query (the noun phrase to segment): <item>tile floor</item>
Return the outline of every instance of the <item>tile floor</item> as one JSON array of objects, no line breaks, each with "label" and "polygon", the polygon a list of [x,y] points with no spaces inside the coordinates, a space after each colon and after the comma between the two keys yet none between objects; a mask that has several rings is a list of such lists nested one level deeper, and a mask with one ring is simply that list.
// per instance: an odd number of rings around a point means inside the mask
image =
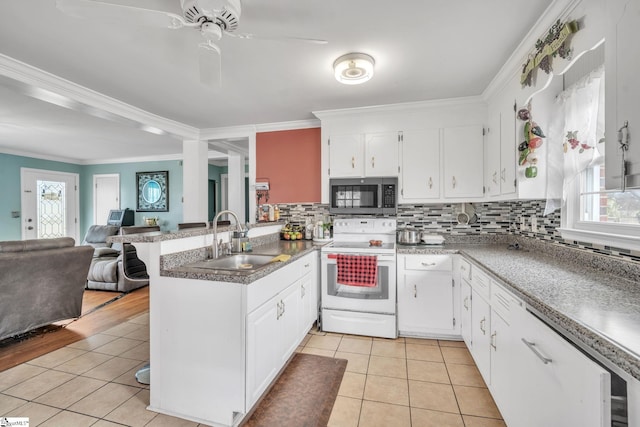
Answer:
[{"label": "tile floor", "polygon": [[[480,375],[463,343],[402,338],[396,340],[376,339],[311,331],[297,351],[347,359],[348,364],[329,424],[334,427],[370,427],[381,426],[446,427],[450,426],[491,427],[505,425]],[[195,426],[199,424],[145,410],[149,400],[149,388],[136,382],[134,374],[149,358],[148,312],[101,333],[100,333],[0,373],[0,416],[29,418],[31,426],[93,426],[97,427],[120,426]]]}]

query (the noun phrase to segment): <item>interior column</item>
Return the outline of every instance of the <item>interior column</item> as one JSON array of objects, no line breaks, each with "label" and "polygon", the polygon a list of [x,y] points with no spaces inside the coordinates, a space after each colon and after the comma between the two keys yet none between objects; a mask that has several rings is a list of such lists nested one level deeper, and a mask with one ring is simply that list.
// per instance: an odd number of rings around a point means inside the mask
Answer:
[{"label": "interior column", "polygon": [[183,140],[183,222],[203,222],[209,220],[208,215],[208,145],[207,141],[193,140]]}]

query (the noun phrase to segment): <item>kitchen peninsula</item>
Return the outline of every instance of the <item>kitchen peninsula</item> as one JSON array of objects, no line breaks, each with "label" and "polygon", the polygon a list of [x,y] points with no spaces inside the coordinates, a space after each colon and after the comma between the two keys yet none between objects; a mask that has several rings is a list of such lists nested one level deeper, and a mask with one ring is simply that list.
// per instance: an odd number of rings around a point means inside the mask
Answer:
[{"label": "kitchen peninsula", "polygon": [[[246,271],[224,271],[190,266],[207,259],[213,240],[212,229],[189,229],[166,233],[151,233],[114,237],[114,241],[125,241],[135,244],[140,258],[146,263],[150,278],[150,410],[214,426],[234,426],[240,423],[284,366],[317,318],[318,284],[318,253],[312,241],[279,241],[279,231],[282,225],[270,223],[252,228],[249,234],[253,244],[253,253],[280,257],[283,261],[271,262],[259,268]],[[233,227],[220,227],[217,237],[227,241]]]}]

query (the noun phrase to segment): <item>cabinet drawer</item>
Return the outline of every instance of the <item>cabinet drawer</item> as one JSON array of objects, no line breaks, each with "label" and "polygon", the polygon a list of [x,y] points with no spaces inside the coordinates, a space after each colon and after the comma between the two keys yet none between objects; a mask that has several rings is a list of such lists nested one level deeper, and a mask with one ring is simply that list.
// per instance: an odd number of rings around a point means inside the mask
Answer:
[{"label": "cabinet drawer", "polygon": [[412,255],[405,257],[405,269],[410,270],[427,270],[452,271],[452,257],[449,255]]},{"label": "cabinet drawer", "polygon": [[460,269],[461,279],[465,280],[467,283],[471,284],[471,264],[467,261],[461,258],[460,263]]},{"label": "cabinet drawer", "polygon": [[473,265],[471,267],[471,283],[474,290],[480,295],[489,300],[490,296],[490,279],[488,275],[481,270],[477,266]]},{"label": "cabinet drawer", "polygon": [[491,279],[491,305],[493,310],[502,317],[507,324],[511,324],[511,317],[514,310],[522,310],[523,306],[523,302],[516,297],[497,282]]},{"label": "cabinet drawer", "polygon": [[317,252],[313,252],[313,253],[306,255],[299,260],[301,272],[300,273],[301,276],[305,276],[305,275],[315,271],[316,269],[317,258],[318,256]]}]

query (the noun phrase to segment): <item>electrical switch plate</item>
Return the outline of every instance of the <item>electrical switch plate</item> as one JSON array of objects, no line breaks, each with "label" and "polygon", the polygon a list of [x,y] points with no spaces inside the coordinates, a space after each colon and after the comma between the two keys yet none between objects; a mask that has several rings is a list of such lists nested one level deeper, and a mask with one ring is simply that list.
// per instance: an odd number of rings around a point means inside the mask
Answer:
[{"label": "electrical switch plate", "polygon": [[535,233],[538,229],[537,224],[537,217],[534,215],[533,214],[530,218],[531,226],[531,231]]}]

